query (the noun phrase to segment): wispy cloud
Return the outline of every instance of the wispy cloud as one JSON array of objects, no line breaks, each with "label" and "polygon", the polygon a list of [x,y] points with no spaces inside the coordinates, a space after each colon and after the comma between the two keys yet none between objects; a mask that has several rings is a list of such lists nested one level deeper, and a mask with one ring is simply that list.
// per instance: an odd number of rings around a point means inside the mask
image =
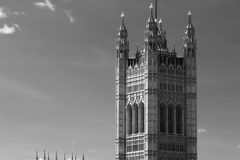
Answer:
[{"label": "wispy cloud", "polygon": [[54,12],[56,9],[56,5],[54,4],[49,0],[45,0],[45,2],[35,2],[34,5],[40,8],[47,8]]},{"label": "wispy cloud", "polygon": [[0,17],[1,19],[6,18],[7,18],[7,14],[4,8],[2,7],[0,7]]},{"label": "wispy cloud", "polygon": [[64,10],[66,15],[70,20],[70,23],[75,23],[75,19],[74,18],[71,14],[71,10],[67,11],[69,10]]},{"label": "wispy cloud", "polygon": [[198,129],[198,133],[205,133],[208,132],[204,129]]},{"label": "wispy cloud", "polygon": [[8,8],[0,7],[0,19],[4,19],[10,16],[11,15],[27,15],[23,12],[19,12],[17,11],[11,12]]},{"label": "wispy cloud", "polygon": [[21,30],[19,26],[17,24],[13,24],[13,26],[11,26],[11,27],[6,24],[4,24],[3,28],[0,28],[0,34],[13,34],[16,30],[17,27],[20,31]]}]

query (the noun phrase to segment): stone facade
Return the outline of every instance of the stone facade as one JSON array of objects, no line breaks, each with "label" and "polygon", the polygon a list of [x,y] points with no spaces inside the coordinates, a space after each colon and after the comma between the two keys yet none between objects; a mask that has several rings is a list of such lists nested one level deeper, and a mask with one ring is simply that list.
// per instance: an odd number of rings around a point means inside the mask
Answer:
[{"label": "stone facade", "polygon": [[178,57],[175,49],[169,50],[167,46],[166,32],[162,28],[162,21],[157,22],[157,6],[155,3],[155,17],[152,4],[150,7],[150,16],[147,23],[144,40],[144,45],[140,51],[138,48],[134,58],[129,58],[129,51],[128,32],[124,23],[124,14],[121,15],[122,21],[118,34],[116,50],[117,51],[116,62],[116,98],[115,102],[116,116],[116,133],[115,146],[116,160],[197,160],[197,86],[196,82],[197,78],[196,65],[196,50],[195,29],[192,24],[190,10],[189,13],[189,20],[184,35],[183,57]]}]

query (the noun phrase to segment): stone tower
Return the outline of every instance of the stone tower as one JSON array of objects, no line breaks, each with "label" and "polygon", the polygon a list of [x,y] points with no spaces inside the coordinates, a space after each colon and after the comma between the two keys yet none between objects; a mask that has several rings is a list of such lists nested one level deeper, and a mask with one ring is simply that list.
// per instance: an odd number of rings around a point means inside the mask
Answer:
[{"label": "stone tower", "polygon": [[150,7],[150,15],[147,22],[144,40],[144,46],[136,51],[135,57],[129,58],[129,51],[128,32],[125,25],[124,18],[124,14],[121,15],[122,20],[120,28],[117,35],[116,58],[116,94],[115,105],[116,111],[115,115],[116,119],[115,160],[197,160],[197,91],[196,48],[195,31],[191,19],[191,12],[188,13],[189,19],[184,35],[183,51],[185,56],[179,57],[175,51],[175,47],[171,51],[167,46],[166,32],[162,28],[162,23],[161,19],[157,23],[157,0],[155,2],[155,13],[152,4]]}]

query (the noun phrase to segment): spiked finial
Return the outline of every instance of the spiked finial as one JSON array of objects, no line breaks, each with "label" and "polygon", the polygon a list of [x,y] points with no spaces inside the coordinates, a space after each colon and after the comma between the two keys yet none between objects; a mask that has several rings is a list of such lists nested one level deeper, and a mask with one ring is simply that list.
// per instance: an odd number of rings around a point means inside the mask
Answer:
[{"label": "spiked finial", "polygon": [[56,150],[56,155],[55,160],[58,160],[57,156],[57,152]]},{"label": "spiked finial", "polygon": [[122,20],[122,25],[124,25],[124,18],[125,16],[123,12],[122,12],[121,16]]},{"label": "spiked finial", "polygon": [[122,12],[121,16],[123,19],[124,15],[125,17],[124,12]]},{"label": "spiked finial", "polygon": [[84,160],[84,152],[83,155],[82,160]]},{"label": "spiked finial", "polygon": [[149,16],[148,22],[156,22],[156,19],[154,19],[153,14],[153,6],[151,2],[150,9],[150,18]]},{"label": "spiked finial", "polygon": [[189,10],[188,14],[189,18],[189,25],[193,25],[191,23],[191,16],[192,14],[190,10]]},{"label": "spiked finial", "polygon": [[152,17],[153,15],[153,6],[151,2],[150,8],[149,6],[151,13]]},{"label": "spiked finial", "polygon": [[158,12],[158,8],[156,7],[158,7],[157,0],[155,0],[155,19],[157,19]]},{"label": "spiked finial", "polygon": [[71,160],[74,160],[73,156],[73,152],[72,151],[72,156]]},{"label": "spiked finial", "polygon": [[153,7],[152,3],[151,2],[150,8],[152,11]]},{"label": "spiked finial", "polygon": [[50,160],[49,153],[48,151],[48,160]]},{"label": "spiked finial", "polygon": [[38,151],[36,151],[36,160],[38,160]]},{"label": "spiked finial", "polygon": [[64,160],[66,160],[65,153],[64,154]]},{"label": "spiked finial", "polygon": [[45,149],[44,151],[44,160],[46,160]]},{"label": "spiked finial", "polygon": [[190,10],[189,10],[188,14],[189,18],[188,25],[187,24],[187,29],[193,29],[194,28],[192,24],[191,17],[192,14]]},{"label": "spiked finial", "polygon": [[124,22],[124,18],[125,16],[123,12],[122,11],[121,18],[122,20],[121,25],[119,30],[126,30],[126,28]]},{"label": "spiked finial", "polygon": [[77,160],[77,155],[75,153],[75,160]]}]

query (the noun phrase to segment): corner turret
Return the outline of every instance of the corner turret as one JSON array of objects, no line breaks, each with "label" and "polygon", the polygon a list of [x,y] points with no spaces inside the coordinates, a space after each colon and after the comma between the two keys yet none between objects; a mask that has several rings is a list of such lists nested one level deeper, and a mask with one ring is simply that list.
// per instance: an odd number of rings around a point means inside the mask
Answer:
[{"label": "corner turret", "polygon": [[127,39],[128,35],[127,29],[126,29],[124,21],[124,17],[125,17],[124,13],[122,13],[121,18],[122,18],[122,22],[119,30],[117,36],[118,36],[117,40],[117,44],[116,48],[117,52],[117,58],[122,59],[123,59],[127,60],[128,58],[129,47],[129,43]]},{"label": "corner turret", "polygon": [[188,24],[186,28],[184,38],[183,36],[184,41],[183,45],[184,57],[186,58],[188,66],[189,65],[197,66],[196,65],[196,61],[195,63],[196,55],[196,48],[197,50],[196,44],[196,40],[194,36],[195,36],[195,28],[193,26],[191,19],[191,12],[190,10],[188,14],[189,18]]},{"label": "corner turret", "polygon": [[153,32],[150,34],[156,35],[157,33],[157,24],[156,20],[153,15],[153,5],[151,4],[149,8],[150,8],[150,16],[147,22],[147,25],[146,26],[148,31]]}]

